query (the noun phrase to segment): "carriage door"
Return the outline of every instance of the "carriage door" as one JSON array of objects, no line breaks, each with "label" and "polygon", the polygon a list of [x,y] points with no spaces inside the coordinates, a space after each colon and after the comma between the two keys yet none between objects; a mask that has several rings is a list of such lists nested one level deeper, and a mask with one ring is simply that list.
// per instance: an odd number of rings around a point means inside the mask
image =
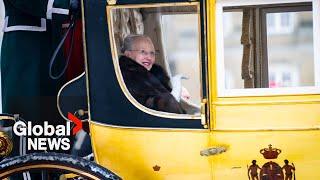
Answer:
[{"label": "carriage door", "polygon": [[[107,39],[98,39],[96,34],[89,37],[90,33],[101,32],[101,37],[106,37],[105,30],[96,25],[103,18],[96,16],[96,8],[92,7],[92,2],[88,3],[88,17],[87,24],[92,22],[92,26],[87,25],[88,42],[89,72],[93,73],[90,80],[90,123],[91,137],[96,161],[100,164],[114,172],[124,179],[212,179],[211,172],[211,163],[207,158],[200,155],[200,151],[210,146],[210,132],[206,123],[204,110],[206,94],[203,90],[206,86],[205,71],[202,66],[204,61],[203,48],[203,24],[200,17],[202,10],[202,2],[187,2],[156,1],[157,3],[142,0],[140,1],[120,1],[115,4],[109,1],[106,7],[107,21],[108,33]],[[99,76],[100,82],[93,76]]]},{"label": "carriage door", "polygon": [[[318,151],[320,147],[320,133],[319,129],[320,121],[320,75],[319,70],[320,50],[320,6],[318,0],[281,0],[276,1],[220,0],[208,2],[209,39],[208,43],[210,52],[209,60],[211,71],[210,87],[216,91],[210,91],[211,121],[211,137],[212,147],[207,150],[208,156],[212,161],[214,179],[220,180],[249,179],[275,180],[290,179],[318,179],[320,175],[319,167],[320,163]],[[225,151],[217,154],[219,148]]]}]

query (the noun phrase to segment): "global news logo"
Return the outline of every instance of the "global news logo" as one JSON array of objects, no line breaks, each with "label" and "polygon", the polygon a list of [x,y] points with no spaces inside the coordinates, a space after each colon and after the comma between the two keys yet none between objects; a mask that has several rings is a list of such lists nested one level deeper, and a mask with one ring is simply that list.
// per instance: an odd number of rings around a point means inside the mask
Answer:
[{"label": "global news logo", "polygon": [[[70,137],[77,134],[82,128],[82,121],[72,114],[68,112],[68,119],[71,121],[67,121],[65,125],[61,125],[53,126],[55,125],[50,125],[48,121],[44,121],[42,125],[33,125],[32,122],[27,122],[19,121],[14,124],[13,129],[14,134],[18,136],[23,136],[27,137],[27,150],[38,150],[42,151],[53,150],[69,150],[71,147]],[[70,123],[73,122],[75,126],[73,128]]]}]

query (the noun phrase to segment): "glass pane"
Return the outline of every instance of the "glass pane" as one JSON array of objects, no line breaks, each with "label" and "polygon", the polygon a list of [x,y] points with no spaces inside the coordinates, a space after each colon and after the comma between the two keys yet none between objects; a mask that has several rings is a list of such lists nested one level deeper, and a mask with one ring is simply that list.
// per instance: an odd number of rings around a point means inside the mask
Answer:
[{"label": "glass pane", "polygon": [[242,17],[242,12],[223,12],[223,22],[224,44],[224,54],[225,76],[225,89],[239,89],[244,88],[244,82],[241,76],[241,67],[243,50],[243,46],[241,45]]},{"label": "glass pane", "polygon": [[267,14],[267,24],[270,25],[269,21],[273,21],[276,16],[281,21],[278,23],[278,27],[275,29],[267,27],[268,72],[269,78],[269,88],[284,87],[313,86],[314,86],[314,73],[313,40],[312,17],[312,12],[305,11],[301,12],[293,12],[273,13]]},{"label": "glass pane", "polygon": [[276,24],[275,21],[276,23],[276,16],[270,16],[272,15],[268,16],[268,18],[267,25],[269,29],[271,28],[275,28]]},{"label": "glass pane", "polygon": [[196,5],[180,6],[149,7],[141,8],[121,8],[112,10],[112,14],[114,38],[116,50],[118,54],[120,68],[124,82],[129,92],[136,101],[142,105],[148,108],[159,111],[182,114],[199,114],[201,86],[200,71],[199,19],[198,8]]},{"label": "glass pane", "polygon": [[291,33],[294,31],[295,19],[298,17],[295,17],[295,13],[290,13],[284,12],[286,13],[268,13],[267,16],[267,20],[266,18],[267,24],[268,34],[280,34]]},{"label": "glass pane", "polygon": [[292,18],[290,15],[291,14],[292,15],[292,13],[289,14],[289,13],[281,13],[281,17],[280,15],[281,19],[281,26],[288,27],[292,22],[289,21],[293,19]]},{"label": "glass pane", "polygon": [[198,18],[198,14],[181,14],[177,15],[162,15],[162,26],[163,42],[164,48],[168,62],[170,67],[171,75],[174,76],[178,74],[183,74],[187,79],[182,82],[183,86],[187,88],[191,96],[191,100],[193,103],[200,104],[200,85],[200,66],[199,55]]},{"label": "glass pane", "polygon": [[[253,16],[243,17],[243,12],[240,10],[226,10],[223,14],[224,54],[224,72],[225,77],[224,81],[226,89],[243,89],[245,83],[247,87],[253,87],[257,88],[266,86],[271,88],[282,87],[314,86],[314,68],[313,45],[313,34],[312,11],[282,12],[280,7],[277,13],[267,12],[265,20],[257,21],[252,21]],[[266,32],[256,27],[262,27],[263,22],[266,24]],[[251,23],[249,28],[243,27],[243,22]],[[242,79],[242,75],[247,78],[246,82]],[[241,43],[241,36],[244,35],[243,42]],[[261,37],[255,36],[260,34]],[[266,52],[265,56],[262,52]],[[251,57],[247,59],[243,57]],[[244,69],[242,73],[242,65]],[[242,43],[246,43],[246,46]]]}]

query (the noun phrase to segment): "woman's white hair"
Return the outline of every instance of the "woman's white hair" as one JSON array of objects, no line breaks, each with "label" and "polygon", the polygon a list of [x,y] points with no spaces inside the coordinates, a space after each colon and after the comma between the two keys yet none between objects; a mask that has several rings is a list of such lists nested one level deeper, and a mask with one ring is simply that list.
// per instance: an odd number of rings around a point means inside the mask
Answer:
[{"label": "woman's white hair", "polygon": [[132,50],[132,46],[136,40],[142,39],[146,39],[151,40],[149,36],[145,35],[132,34],[127,36],[124,39],[123,46],[121,48],[121,52],[123,53],[127,50]]}]

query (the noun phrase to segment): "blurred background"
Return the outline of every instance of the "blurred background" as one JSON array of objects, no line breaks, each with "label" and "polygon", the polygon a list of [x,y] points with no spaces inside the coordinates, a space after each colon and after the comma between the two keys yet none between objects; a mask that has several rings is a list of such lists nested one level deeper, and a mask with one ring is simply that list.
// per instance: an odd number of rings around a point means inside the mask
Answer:
[{"label": "blurred background", "polygon": [[201,92],[200,61],[200,50],[199,43],[200,39],[199,30],[199,16],[196,14],[170,14],[166,15],[162,15],[161,18],[163,44],[172,75],[181,74],[189,79],[182,81],[183,86],[191,93],[192,101],[196,104],[200,104],[201,98]]},{"label": "blurred background", "polygon": [[[314,74],[313,39],[313,26],[312,11],[301,11],[297,12],[267,13],[266,19],[267,33],[266,32],[267,40],[268,73],[269,81],[269,88],[286,87],[313,86],[315,85]],[[243,50],[243,46],[240,41],[242,28],[242,11],[236,12],[223,12],[224,53],[225,75],[225,81],[226,89],[244,89],[243,81],[241,77],[241,67]]]}]

